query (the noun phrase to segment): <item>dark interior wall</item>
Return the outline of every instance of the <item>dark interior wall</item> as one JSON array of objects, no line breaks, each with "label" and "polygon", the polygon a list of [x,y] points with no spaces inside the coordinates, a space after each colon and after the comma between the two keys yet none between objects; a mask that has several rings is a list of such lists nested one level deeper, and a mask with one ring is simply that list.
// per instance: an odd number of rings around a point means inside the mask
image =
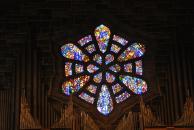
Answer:
[{"label": "dark interior wall", "polygon": [[193,71],[194,61],[193,57],[194,53],[193,45],[194,29],[194,9],[193,3],[183,2],[180,3],[174,0],[165,1],[153,0],[148,2],[142,1],[107,1],[99,0],[97,4],[88,0],[60,0],[56,1],[52,0],[46,0],[30,2],[22,1],[17,1],[13,2],[8,0],[1,3],[0,14],[0,91],[0,129],[7,130],[17,128],[19,121],[18,122],[19,111],[21,90],[25,90],[25,94],[31,108],[32,115],[39,120],[43,127],[49,127],[56,120],[58,116],[48,98],[48,91],[52,84],[52,80],[55,73],[55,63],[57,59],[52,55],[53,49],[55,42],[60,40],[71,41],[78,39],[92,30],[97,25],[101,23],[109,24],[113,29],[115,25],[122,30],[127,30],[132,28],[146,35],[145,40],[154,44],[153,54],[156,73],[156,78],[161,91],[161,96],[149,103],[157,115],[160,115],[161,119],[167,124],[172,124],[180,115],[183,110],[183,105],[188,94],[194,99],[194,91],[193,87],[194,75]]}]

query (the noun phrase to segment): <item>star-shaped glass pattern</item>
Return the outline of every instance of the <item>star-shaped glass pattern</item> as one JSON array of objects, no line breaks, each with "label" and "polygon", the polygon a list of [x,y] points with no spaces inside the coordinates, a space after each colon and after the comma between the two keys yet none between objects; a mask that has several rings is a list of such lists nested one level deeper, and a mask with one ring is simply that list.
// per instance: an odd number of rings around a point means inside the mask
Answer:
[{"label": "star-shaped glass pattern", "polygon": [[82,38],[76,44],[70,43],[66,44],[61,47],[61,53],[64,58],[64,74],[65,78],[61,88],[59,89],[67,96],[77,92],[78,97],[86,102],[90,104],[96,104],[96,108],[101,114],[106,115],[110,114],[113,110],[115,106],[122,102],[126,100],[131,96],[135,94],[144,94],[147,90],[147,85],[142,76],[143,75],[142,58],[145,52],[145,46],[140,43],[135,43],[129,44],[127,40],[119,36],[115,35],[111,39],[111,32],[108,27],[101,25],[96,28],[94,32],[94,36],[90,35],[86,36]]}]

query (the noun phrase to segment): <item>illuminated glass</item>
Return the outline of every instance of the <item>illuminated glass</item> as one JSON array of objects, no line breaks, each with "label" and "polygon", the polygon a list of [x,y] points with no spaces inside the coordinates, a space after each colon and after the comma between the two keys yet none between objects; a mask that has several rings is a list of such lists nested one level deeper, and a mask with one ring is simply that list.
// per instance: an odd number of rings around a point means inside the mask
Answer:
[{"label": "illuminated glass", "polygon": [[99,94],[99,97],[97,103],[97,110],[104,115],[108,115],[113,109],[113,103],[112,99],[110,95],[110,93],[106,85],[102,85],[101,90]]},{"label": "illuminated glass", "polygon": [[77,42],[82,46],[85,46],[83,45],[87,44],[92,41],[92,39],[91,35],[87,35],[89,36],[84,37]]},{"label": "illuminated glass", "polygon": [[96,51],[94,44],[92,44],[88,46],[87,45],[86,50],[89,51],[87,52],[91,54],[92,53],[95,51]]},{"label": "illuminated glass", "polygon": [[94,75],[94,79],[93,77],[94,82],[99,83],[101,82],[102,78],[102,73],[101,73]]},{"label": "illuminated glass", "polygon": [[[77,44],[69,43],[66,44],[61,47],[61,52],[65,64],[64,69],[64,80],[59,90],[67,96],[71,95],[75,92],[81,91],[78,95],[76,94],[73,96],[77,96],[81,99],[91,104],[97,105],[96,107],[98,112],[104,115],[108,115],[112,112],[114,107],[125,100],[129,100],[130,95],[139,94],[144,94],[147,90],[147,85],[143,78],[142,56],[144,55],[145,51],[145,47],[142,43],[137,43],[129,44],[129,41],[117,35],[111,36],[111,32],[109,28],[103,25],[97,26],[94,31],[94,36],[88,35],[80,39]],[[92,39],[93,36],[96,39]],[[113,108],[113,102],[115,103]]]},{"label": "illuminated glass", "polygon": [[91,64],[88,66],[87,67],[88,72],[93,73],[99,69],[98,67],[92,64]]},{"label": "illuminated glass", "polygon": [[124,88],[120,87],[122,86],[120,85],[118,83],[114,85],[113,84],[112,89],[114,94],[115,94],[122,90]]},{"label": "illuminated glass", "polygon": [[83,65],[77,64],[75,64],[75,72],[77,73],[79,73],[83,72]]},{"label": "illuminated glass", "polygon": [[94,102],[94,97],[92,97],[86,93],[82,92],[79,96],[79,97],[89,103],[93,104]]},{"label": "illuminated glass", "polygon": [[93,61],[97,62],[98,64],[102,64],[102,57],[98,54],[97,54],[93,57]]},{"label": "illuminated glass", "polygon": [[119,77],[122,82],[133,92],[136,94],[141,94],[147,91],[147,85],[145,81],[139,78],[128,76],[124,76],[122,75]]},{"label": "illuminated glass", "polygon": [[106,54],[105,60],[105,64],[109,64],[110,63],[114,60],[114,56],[110,54],[108,54],[107,56]]},{"label": "illuminated glass", "polygon": [[131,72],[132,74],[132,63],[127,63],[129,64],[125,64],[124,67],[124,71],[127,72]]},{"label": "illuminated glass", "polygon": [[120,67],[118,64],[116,64],[108,68],[112,71],[115,72],[115,73],[120,71],[121,68]]},{"label": "illuminated glass", "polygon": [[124,46],[125,45],[129,42],[123,38],[119,37],[121,36],[113,35],[113,40],[119,43]]},{"label": "illuminated glass", "polygon": [[125,91],[124,93],[120,94],[120,95],[115,97],[117,103],[123,102],[125,100],[131,95]]},{"label": "illuminated glass", "polygon": [[115,78],[114,75],[111,74],[107,72],[106,75],[106,79],[108,83],[110,83],[114,82]]},{"label": "illuminated glass", "polygon": [[117,53],[119,52],[121,48],[118,46],[114,44],[112,44],[111,49],[112,52]]},{"label": "illuminated glass", "polygon": [[69,81],[65,81],[62,85],[62,89],[64,94],[65,93],[67,95],[69,95],[75,92],[76,92],[85,85],[88,81],[90,77],[91,76],[84,75],[86,76],[81,76],[77,78],[68,80]]},{"label": "illuminated glass", "polygon": [[142,75],[143,71],[142,66],[142,60],[137,61],[135,62],[136,68],[136,74],[138,75]]},{"label": "illuminated glass", "polygon": [[103,53],[106,51],[108,44],[110,36],[110,32],[109,28],[105,27],[107,26],[101,25],[96,28],[94,33],[95,33],[96,40],[97,40],[100,51]]},{"label": "illuminated glass", "polygon": [[67,44],[61,47],[61,50],[62,54],[65,58],[75,60],[87,62],[89,60],[88,56],[84,55],[86,54],[83,54],[81,50],[73,44],[69,43],[71,44]]},{"label": "illuminated glass", "polygon": [[97,86],[93,85],[89,85],[87,88],[87,90],[91,93],[96,94]]},{"label": "illuminated glass", "polygon": [[126,49],[118,58],[118,61],[125,61],[137,58],[143,56],[144,52],[145,52],[145,48],[144,45],[143,45],[139,43],[135,43],[133,44]]},{"label": "illuminated glass", "polygon": [[66,62],[65,65],[65,76],[69,76],[72,75],[72,63],[68,62]]}]

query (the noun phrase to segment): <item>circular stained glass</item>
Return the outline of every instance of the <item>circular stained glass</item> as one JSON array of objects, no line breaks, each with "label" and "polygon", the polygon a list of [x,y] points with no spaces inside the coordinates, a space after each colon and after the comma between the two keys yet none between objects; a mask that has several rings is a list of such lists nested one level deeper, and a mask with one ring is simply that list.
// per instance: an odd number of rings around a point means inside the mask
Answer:
[{"label": "circular stained glass", "polygon": [[61,53],[64,58],[64,72],[65,80],[60,88],[65,95],[68,96],[74,93],[79,92],[78,97],[86,102],[90,104],[96,105],[96,108],[101,114],[106,115],[110,114],[113,110],[115,106],[124,101],[129,99],[129,97],[135,94],[144,94],[147,90],[147,85],[142,76],[143,75],[142,58],[145,52],[145,48],[143,44],[139,43],[134,43],[130,44],[128,41],[121,37],[116,35],[113,35],[111,40],[111,33],[109,28],[103,25],[101,25],[96,28],[94,32],[94,36],[90,35],[86,36],[82,38],[76,44],[70,43],[66,44],[61,47]]}]

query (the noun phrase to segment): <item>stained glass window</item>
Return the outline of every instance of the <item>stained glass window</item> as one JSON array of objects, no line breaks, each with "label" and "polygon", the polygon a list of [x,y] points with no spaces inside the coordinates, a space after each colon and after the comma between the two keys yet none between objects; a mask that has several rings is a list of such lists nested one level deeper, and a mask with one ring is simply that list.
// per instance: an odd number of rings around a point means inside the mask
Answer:
[{"label": "stained glass window", "polygon": [[93,76],[95,77],[93,78],[94,82],[99,83],[101,82],[102,78],[102,73],[99,73]]},{"label": "stained glass window", "polygon": [[[124,38],[117,35],[111,36],[111,32],[109,28],[103,25],[99,25],[94,31],[94,35],[88,35],[84,37],[79,40],[75,44],[71,43],[67,43],[61,47],[61,53],[64,58],[64,80],[60,89],[62,93],[68,96],[74,93],[82,100],[84,100],[86,103],[95,105],[97,111],[105,116],[110,114],[117,105],[126,101],[129,100],[132,95],[137,94],[144,94],[147,90],[147,84],[143,77],[142,57],[145,52],[145,46],[140,43],[131,43]],[[75,93],[79,91],[79,94]]]},{"label": "stained glass window", "polygon": [[106,75],[106,80],[109,84],[110,83],[114,82],[115,78],[114,75],[111,74],[107,72]]},{"label": "stained glass window", "polygon": [[110,93],[106,85],[102,85],[101,90],[99,94],[99,97],[97,103],[97,110],[101,113],[105,115],[109,114],[113,109],[113,101],[112,101]]},{"label": "stained glass window", "polygon": [[[76,73],[80,73],[83,72],[83,65],[77,64],[75,64],[75,71]],[[70,70],[70,72],[71,72],[71,71]]]},{"label": "stained glass window", "polygon": [[87,52],[91,54],[92,53],[95,51],[96,51],[94,44],[92,44],[88,46],[87,45],[86,50],[89,51]]},{"label": "stained glass window", "polygon": [[123,38],[119,37],[121,36],[113,35],[113,40],[119,43],[124,46],[125,45],[129,42]]},{"label": "stained glass window", "polygon": [[110,32],[109,28],[105,27],[107,26],[101,25],[97,27],[94,32],[95,34],[96,40],[97,40],[100,51],[103,53],[106,51],[108,44],[110,36]]},{"label": "stained glass window", "polygon": [[89,73],[93,73],[98,70],[98,67],[92,64],[91,64],[87,66],[87,69]]},{"label": "stained glass window", "polygon": [[92,105],[94,102],[94,97],[92,97],[86,93],[82,92],[79,96],[79,97],[87,102],[91,103]]},{"label": "stained glass window", "polygon": [[128,64],[124,64],[124,71],[127,72],[131,72],[132,74],[132,63],[126,63]]},{"label": "stained glass window", "polygon": [[121,85],[117,83],[118,84],[113,85],[112,88],[114,94],[115,94],[122,90],[122,89]]},{"label": "stained glass window", "polygon": [[120,78],[121,81],[133,92],[137,94],[141,94],[145,92],[146,90],[147,92],[147,86],[146,82],[139,78],[137,78],[129,76],[125,76],[121,75]]},{"label": "stained glass window", "polygon": [[68,76],[72,75],[72,68],[71,70],[72,66],[72,63],[68,62],[66,62],[65,65],[65,75]]},{"label": "stained glass window", "polygon": [[124,93],[120,94],[120,95],[115,97],[116,102],[118,103],[122,102],[127,99],[130,95],[129,93],[125,91]]},{"label": "stained glass window", "polygon": [[65,81],[62,85],[62,88],[63,92],[67,95],[69,95],[77,91],[85,85],[88,80],[89,80],[90,76],[84,75],[86,76],[81,76],[77,78],[68,80],[69,81]]},{"label": "stained glass window", "polygon": [[112,44],[111,49],[112,52],[117,53],[119,52],[121,48],[118,46],[114,44]]},{"label": "stained glass window", "polygon": [[89,36],[86,36],[79,40],[78,42],[81,46],[85,46],[83,45],[87,44],[92,41],[92,39],[91,35],[87,35]]},{"label": "stained glass window", "polygon": [[116,64],[108,68],[112,71],[115,72],[115,73],[120,71],[121,68],[120,67],[118,64]]},{"label": "stained glass window", "polygon": [[89,85],[87,88],[87,90],[91,93],[96,94],[97,86],[93,85]]},{"label": "stained glass window", "polygon": [[105,64],[108,64],[114,60],[114,56],[110,54],[108,54],[107,56],[106,54],[105,60]]},{"label": "stained glass window", "polygon": [[93,60],[94,61],[99,64],[102,64],[102,58],[99,54],[95,54],[97,55],[94,55]]},{"label": "stained glass window", "polygon": [[142,75],[143,72],[142,67],[142,60],[137,61],[135,62],[136,68],[136,74],[138,75]]}]

